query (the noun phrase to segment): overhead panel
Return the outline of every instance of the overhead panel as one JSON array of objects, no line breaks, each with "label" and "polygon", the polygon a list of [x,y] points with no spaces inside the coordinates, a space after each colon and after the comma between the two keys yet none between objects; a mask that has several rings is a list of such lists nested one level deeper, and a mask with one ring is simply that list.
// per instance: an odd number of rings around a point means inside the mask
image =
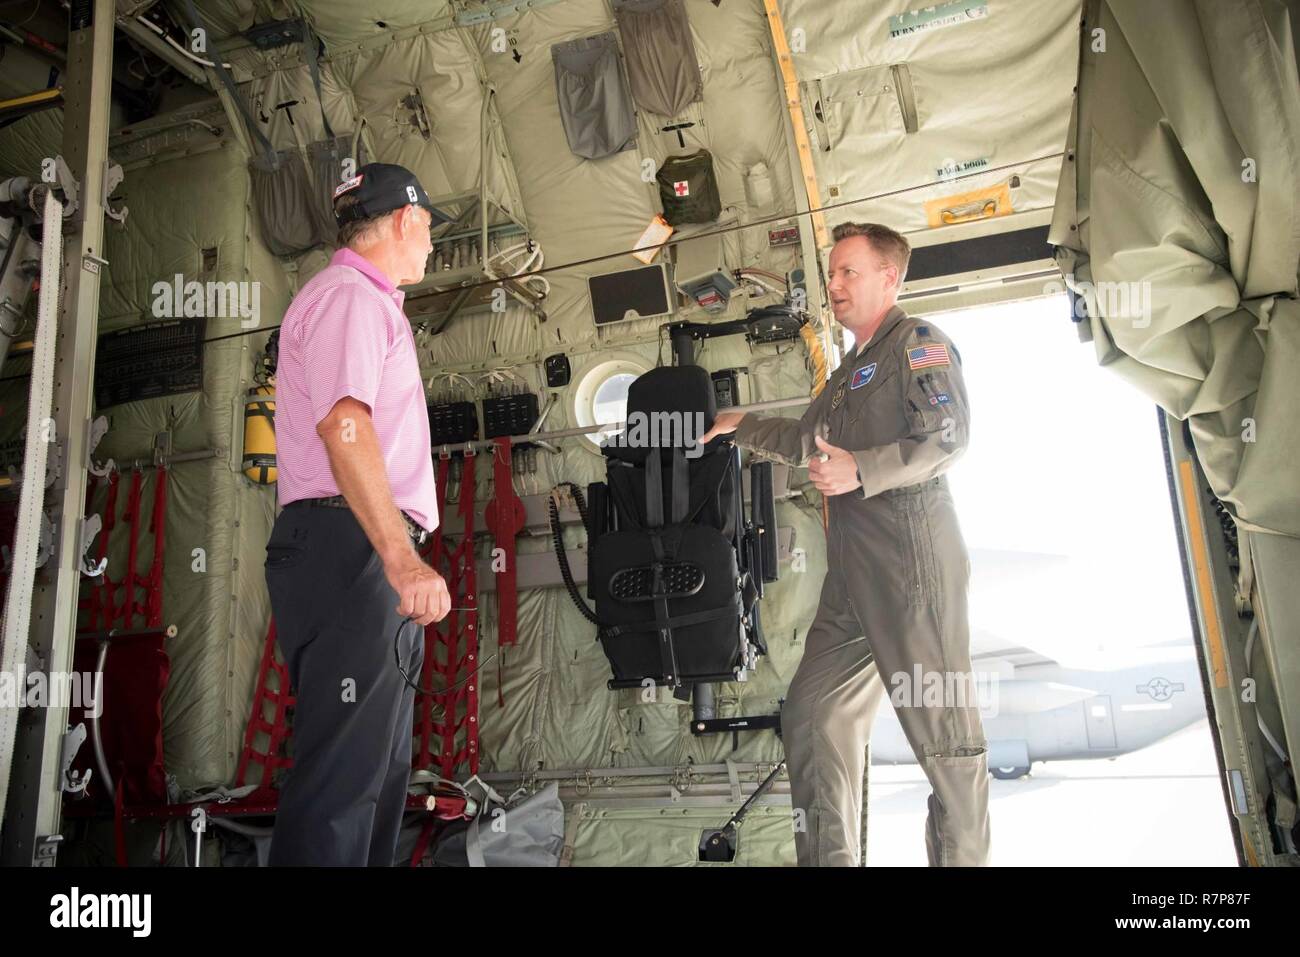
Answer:
[{"label": "overhead panel", "polygon": [[848,220],[882,222],[904,233],[1006,217],[1052,206],[1070,110],[1077,55],[1078,4],[1050,0],[1026,0],[1011,6],[968,0],[900,12],[891,5],[867,5],[855,10],[855,29],[844,30],[841,7],[812,0],[795,0],[783,5],[802,91],[804,119],[811,133],[821,197],[831,224]]}]

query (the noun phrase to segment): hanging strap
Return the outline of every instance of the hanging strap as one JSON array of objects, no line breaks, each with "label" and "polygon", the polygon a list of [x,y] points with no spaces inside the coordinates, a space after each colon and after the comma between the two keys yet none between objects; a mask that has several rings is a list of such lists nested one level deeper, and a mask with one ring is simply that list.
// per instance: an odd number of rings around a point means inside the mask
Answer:
[{"label": "hanging strap", "polygon": [[143,577],[137,573],[143,475],[139,469],[133,471],[127,506],[130,519],[127,566],[121,585],[123,589],[123,601],[121,608],[124,628],[134,628],[136,615],[145,613],[144,604],[136,600],[136,589],[138,584],[143,584]]},{"label": "hanging strap", "polygon": [[367,120],[363,114],[357,120],[351,143],[350,154],[357,167],[361,166],[361,158],[359,150],[362,145],[361,138],[363,129],[367,126]]},{"label": "hanging strap", "polygon": [[164,534],[166,517],[168,473],[166,467],[159,467],[155,472],[156,485],[154,491],[153,510],[150,523],[150,530],[154,536],[154,551],[148,579],[145,607],[146,615],[146,626],[151,627],[160,627],[162,623],[162,603],[163,591],[162,584],[164,549]]},{"label": "hanging strap", "polygon": [[437,819],[430,815],[422,827],[414,848],[410,863],[411,868],[418,867],[426,852]]},{"label": "hanging strap", "polygon": [[[435,727],[432,713],[436,703],[433,695],[417,694],[415,701],[415,731],[417,743],[412,763],[413,773],[431,767],[434,761],[432,746]],[[425,688],[433,687],[432,677],[438,667],[435,646],[440,640],[439,629],[434,622],[424,628],[424,658],[422,666],[420,685]],[[445,513],[445,502],[450,463],[450,458],[438,461],[435,482],[435,490],[437,514],[442,517]],[[431,538],[427,556],[429,564],[436,570],[442,571],[442,560],[445,554],[443,532],[444,522],[439,521]],[[452,604],[456,604],[456,575],[449,568],[445,578]],[[450,611],[445,625],[453,635],[456,612]],[[422,854],[421,850],[412,858],[412,867],[416,865]]]},{"label": "hanging strap", "polygon": [[[610,481],[610,492],[618,506],[621,519],[633,532],[644,532],[653,527],[650,523],[651,499],[648,488],[646,495],[646,524],[642,525],[637,519],[636,497],[625,488],[624,482]],[[718,491],[736,466],[735,456],[729,454],[725,460],[722,474],[712,484],[712,494],[702,494],[694,508],[689,510],[679,524],[690,524],[697,518],[709,503],[718,499]],[[690,466],[686,462],[686,491],[681,499],[689,498]],[[641,466],[646,470],[646,485],[650,485],[650,460],[646,458],[646,464]],[[663,482],[660,478],[659,487],[659,502],[663,503]],[[659,511],[661,516],[664,508],[661,504]]]},{"label": "hanging strap", "polygon": [[[672,499],[669,515],[673,524],[683,524],[693,522],[710,500],[709,495],[702,495],[694,508],[690,507],[691,480],[690,468],[682,449],[672,449],[670,462]],[[647,519],[646,528],[651,529],[661,527],[665,524],[665,514],[663,504],[663,461],[661,448],[654,447],[644,463],[646,486],[645,514]],[[716,483],[719,488],[730,473],[733,463],[729,457],[724,468]],[[628,505],[617,484],[612,484],[613,493],[624,505]],[[639,531],[646,531],[632,518],[632,527]],[[633,510],[624,508],[631,516],[635,514]]]},{"label": "hanging strap", "polygon": [[570,867],[572,863],[576,838],[581,816],[587,808],[586,802],[577,804],[572,808],[565,827],[562,849],[558,865],[560,867]]},{"label": "hanging strap", "polygon": [[318,60],[319,46],[315,35],[305,18],[302,22],[303,46],[302,55],[308,66],[312,79],[320,110],[325,135],[329,140],[334,140],[334,133],[326,114],[323,102]]},{"label": "hanging strap", "polygon": [[500,646],[514,645],[517,640],[517,600],[516,537],[526,524],[525,508],[513,488],[511,446],[509,437],[499,437],[494,440],[494,496],[486,508],[486,525],[493,534],[496,547],[501,548],[505,555],[505,569],[497,573],[498,617],[498,642]]},{"label": "hanging strap", "polygon": [[[474,550],[475,522],[475,456],[465,456],[463,460],[459,508],[463,523],[464,533],[458,549],[462,589],[458,592],[467,606],[464,642],[466,651],[460,660],[464,668],[477,668],[480,657],[478,630],[477,562]],[[464,751],[457,754],[457,767],[462,759],[467,760],[471,775],[477,775],[479,767],[479,723],[478,690],[480,682],[476,678],[454,693],[465,698],[466,706],[466,741]]]},{"label": "hanging strap", "polygon": [[689,512],[690,484],[689,469],[682,449],[674,447],[671,451],[671,474],[672,502],[671,512],[673,524],[685,522]]},{"label": "hanging strap", "polygon": [[600,630],[600,638],[612,638],[627,634],[665,629],[685,628],[700,624],[732,618],[740,613],[740,603],[737,599],[727,605],[719,608],[678,616],[668,616],[652,621],[638,622],[606,627]]},{"label": "hanging strap", "polygon": [[[208,50],[213,62],[213,68],[229,94],[245,123],[246,127],[255,138],[263,151],[269,168],[275,168],[275,152],[269,140],[254,121],[237,89],[233,79],[224,66],[222,53],[209,35],[207,44]],[[206,29],[194,5],[193,0],[183,0],[186,16],[191,22],[191,27]]]},{"label": "hanging strap", "polygon": [[[478,679],[456,681],[461,672],[477,668],[479,659],[476,563],[474,551],[475,455],[463,458],[458,510],[464,524],[460,542],[453,547],[443,534],[441,521],[432,538],[428,558],[434,569],[446,569],[445,578],[454,606],[442,623],[432,623],[424,628],[425,654],[421,685],[431,688],[435,674],[443,677],[448,691],[416,696],[415,730],[418,750],[413,759],[413,769],[439,768],[441,778],[451,778],[466,761],[472,775],[479,769]],[[436,480],[438,515],[447,515],[446,501],[451,459],[439,460]],[[455,741],[462,729],[465,734],[465,744],[458,749]],[[441,719],[434,719],[433,708],[441,710]]]},{"label": "hanging strap", "polygon": [[662,479],[662,458],[661,449],[656,445],[647,458],[645,467],[646,505],[645,511],[648,527],[652,529],[661,528],[664,523]]}]

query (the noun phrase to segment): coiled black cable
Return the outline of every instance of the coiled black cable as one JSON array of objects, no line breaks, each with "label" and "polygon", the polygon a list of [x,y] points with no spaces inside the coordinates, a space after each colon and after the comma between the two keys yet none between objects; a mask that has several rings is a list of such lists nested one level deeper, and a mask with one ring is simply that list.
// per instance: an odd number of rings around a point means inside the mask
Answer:
[{"label": "coiled black cable", "polygon": [[422,688],[413,680],[403,666],[401,658],[400,641],[402,633],[406,626],[415,620],[407,616],[399,625],[394,636],[394,651],[397,668],[406,685],[413,689],[418,693],[435,697],[446,694],[468,681],[486,664],[496,656],[495,652],[484,659],[477,665],[463,678],[441,690]]},{"label": "coiled black cable", "polygon": [[1210,497],[1212,508],[1220,525],[1225,547],[1229,557],[1230,563],[1234,566],[1240,566],[1239,539],[1236,523],[1225,504],[1211,492]]},{"label": "coiled black cable", "polygon": [[607,627],[587,605],[580,592],[574,579],[568,560],[563,540],[558,507],[555,493],[563,488],[567,488],[573,497],[585,529],[589,537],[591,532],[584,493],[576,484],[571,482],[561,482],[554,487],[549,498],[549,510],[550,526],[558,565],[568,594],[583,616],[591,623],[600,628]]}]

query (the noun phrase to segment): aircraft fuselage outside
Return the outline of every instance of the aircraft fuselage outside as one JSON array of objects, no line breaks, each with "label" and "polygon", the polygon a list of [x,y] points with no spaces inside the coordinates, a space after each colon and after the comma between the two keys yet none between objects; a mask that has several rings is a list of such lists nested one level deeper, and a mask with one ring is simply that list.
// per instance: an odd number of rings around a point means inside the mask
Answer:
[{"label": "aircraft fuselage outside", "polygon": [[[1144,748],[1204,718],[1206,713],[1195,652],[1190,643],[1181,656],[1161,655],[1165,660],[1109,671],[1068,668],[1054,662],[1018,667],[1012,678],[998,681],[988,706],[980,711],[990,750],[989,768],[1009,776],[1027,773],[1033,762],[1110,758]],[[871,744],[873,764],[912,764],[917,762],[886,700],[881,706]]]}]

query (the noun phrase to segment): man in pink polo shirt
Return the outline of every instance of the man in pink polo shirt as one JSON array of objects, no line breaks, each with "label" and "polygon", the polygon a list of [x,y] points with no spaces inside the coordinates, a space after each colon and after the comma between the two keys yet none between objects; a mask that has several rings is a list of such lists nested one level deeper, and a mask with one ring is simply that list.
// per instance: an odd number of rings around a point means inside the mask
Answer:
[{"label": "man in pink polo shirt", "polygon": [[436,212],[415,176],[400,166],[370,163],[336,190],[334,200],[340,247],[326,268],[305,284],[288,308],[280,329],[275,421],[280,512],[267,547],[266,576],[280,644],[296,696],[292,766],[281,792],[269,863],[392,866],[409,782],[414,691],[396,667],[394,644],[407,675],[419,676],[424,654],[422,625],[443,619],[452,604],[443,578],[420,559],[415,549],[438,524],[427,409],[415,346],[399,286],[421,280],[431,248],[430,231]]}]

